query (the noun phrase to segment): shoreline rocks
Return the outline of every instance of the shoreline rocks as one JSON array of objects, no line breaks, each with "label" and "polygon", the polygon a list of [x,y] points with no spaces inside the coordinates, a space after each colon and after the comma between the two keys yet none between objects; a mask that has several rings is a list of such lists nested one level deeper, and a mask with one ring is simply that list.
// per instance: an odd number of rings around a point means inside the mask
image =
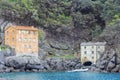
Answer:
[{"label": "shoreline rocks", "polygon": [[45,60],[40,60],[39,58],[31,56],[10,56],[12,57],[8,57],[5,59],[5,63],[3,68],[1,68],[0,72],[39,72],[54,71],[63,71],[76,69],[80,69],[82,66],[82,65],[79,59],[70,59],[66,60],[60,59],[55,59],[53,58]]},{"label": "shoreline rocks", "polygon": [[[50,72],[57,71],[65,71],[72,70],[76,69],[85,68],[80,61],[81,60],[74,58],[76,59],[65,59],[67,60],[58,58],[52,58],[44,60],[40,60],[38,57],[32,56],[12,56],[5,58],[5,60],[4,61],[0,61],[0,70],[1,74],[3,72],[47,72],[52,71]],[[87,68],[89,68],[89,71],[94,72],[119,72],[120,74],[120,54],[116,53],[114,50],[110,50],[110,51],[105,52],[97,62],[91,66],[86,67]]]},{"label": "shoreline rocks", "polygon": [[100,59],[101,60],[98,60],[96,64],[92,66],[91,65],[90,71],[95,72],[120,72],[120,54],[116,53],[115,51],[111,49],[111,50],[104,53],[103,54]]}]

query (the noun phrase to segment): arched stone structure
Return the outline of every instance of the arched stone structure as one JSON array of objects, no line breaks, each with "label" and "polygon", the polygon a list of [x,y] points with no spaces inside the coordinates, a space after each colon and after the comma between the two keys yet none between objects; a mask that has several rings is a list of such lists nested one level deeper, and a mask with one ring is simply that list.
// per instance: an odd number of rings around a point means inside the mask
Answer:
[{"label": "arched stone structure", "polygon": [[87,61],[82,64],[85,66],[91,66],[92,64],[92,62],[91,61]]}]

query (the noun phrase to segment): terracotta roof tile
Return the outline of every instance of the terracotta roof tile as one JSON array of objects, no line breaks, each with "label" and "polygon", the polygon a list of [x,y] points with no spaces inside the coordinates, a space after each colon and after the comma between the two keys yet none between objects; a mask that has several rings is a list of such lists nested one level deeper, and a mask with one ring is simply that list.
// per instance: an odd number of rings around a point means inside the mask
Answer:
[{"label": "terracotta roof tile", "polygon": [[27,30],[39,30],[33,26],[15,26],[16,29]]}]

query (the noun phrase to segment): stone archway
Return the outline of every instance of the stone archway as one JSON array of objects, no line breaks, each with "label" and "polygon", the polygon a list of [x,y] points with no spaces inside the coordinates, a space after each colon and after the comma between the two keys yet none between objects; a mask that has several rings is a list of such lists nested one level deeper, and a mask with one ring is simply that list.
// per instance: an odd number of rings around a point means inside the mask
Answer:
[{"label": "stone archway", "polygon": [[82,64],[85,66],[91,66],[92,64],[92,62],[90,61],[86,61]]}]

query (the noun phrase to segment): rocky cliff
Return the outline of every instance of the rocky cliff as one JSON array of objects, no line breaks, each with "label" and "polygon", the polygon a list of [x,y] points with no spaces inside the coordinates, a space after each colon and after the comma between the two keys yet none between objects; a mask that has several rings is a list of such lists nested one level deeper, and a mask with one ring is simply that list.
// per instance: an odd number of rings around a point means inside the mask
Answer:
[{"label": "rocky cliff", "polygon": [[110,51],[106,51],[97,62],[96,65],[93,65],[90,70],[92,71],[99,72],[120,72],[120,54],[116,53],[112,48]]},{"label": "rocky cliff", "polygon": [[82,42],[95,41],[106,41],[110,47],[114,48],[119,54],[119,42],[120,44],[119,35],[120,31],[119,30],[120,26],[119,23],[120,19],[119,8],[119,4],[120,4],[118,0],[69,0],[29,0],[31,1],[27,2],[24,0],[19,1],[17,0],[1,0],[0,3],[0,32],[2,32],[3,33],[5,28],[12,23],[12,24],[19,25],[31,25],[39,28],[43,28],[44,32],[39,34],[44,37],[40,38],[39,42],[39,46],[41,50],[45,53],[54,54],[59,54],[74,53],[74,52],[78,53],[80,48],[80,43]]}]

